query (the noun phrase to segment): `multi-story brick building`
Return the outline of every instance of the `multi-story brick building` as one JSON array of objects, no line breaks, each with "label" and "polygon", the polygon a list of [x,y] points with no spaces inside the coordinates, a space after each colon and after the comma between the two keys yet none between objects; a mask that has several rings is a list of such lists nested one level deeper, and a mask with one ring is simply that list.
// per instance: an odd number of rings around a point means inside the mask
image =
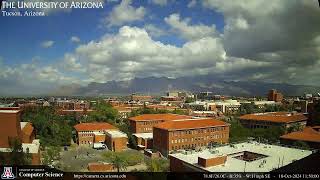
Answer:
[{"label": "multi-story brick building", "polygon": [[168,121],[184,119],[191,119],[192,117],[191,116],[172,114],[145,114],[141,115],[129,118],[130,129],[136,139],[137,144],[140,149],[151,148],[153,144],[152,140],[153,136],[152,131],[153,133],[153,126],[154,126],[160,123]]},{"label": "multi-story brick building", "polygon": [[298,141],[303,142],[304,142],[309,145],[308,146],[313,148],[320,149],[320,126],[309,126],[303,129],[304,130],[289,133],[284,135],[280,137],[280,142],[284,144],[288,144],[291,145]]},{"label": "multi-story brick building", "polygon": [[115,127],[108,123],[81,123],[74,126],[74,127],[77,133],[77,142],[79,145],[83,145],[94,146],[95,143],[102,144],[100,143],[107,145],[108,149],[114,151],[120,151],[127,148],[127,144],[128,140],[126,134],[120,131]]},{"label": "multi-story brick building", "polygon": [[290,128],[295,127],[299,127],[299,129],[303,129],[306,126],[308,118],[301,113],[297,113],[293,112],[294,113],[288,112],[270,112],[266,113],[263,113],[247,114],[239,117],[240,121],[240,122],[244,127],[252,129],[259,128],[263,128],[280,127],[284,128],[285,132],[287,132]]},{"label": "multi-story brick building", "polygon": [[268,94],[268,101],[270,101],[281,102],[283,99],[283,95],[279,92],[278,92],[274,89],[273,89],[269,91]]},{"label": "multi-story brick building", "polygon": [[138,102],[147,102],[152,100],[152,96],[146,95],[142,95],[132,94],[130,98],[130,100]]},{"label": "multi-story brick building", "polygon": [[31,164],[36,165],[40,165],[40,144],[39,140],[35,138],[36,133],[31,123],[29,122],[20,122],[21,116],[21,110],[18,108],[0,108],[0,153],[11,153],[10,140],[16,139],[22,144],[23,152],[31,154]]},{"label": "multi-story brick building", "polygon": [[229,125],[223,121],[212,119],[191,119],[187,120],[183,120],[169,121],[158,124],[154,126],[153,131],[153,149],[160,151],[163,155],[167,156],[170,152],[178,150],[187,149],[195,149],[203,147],[207,147],[215,144],[216,143],[227,143],[229,139]]}]

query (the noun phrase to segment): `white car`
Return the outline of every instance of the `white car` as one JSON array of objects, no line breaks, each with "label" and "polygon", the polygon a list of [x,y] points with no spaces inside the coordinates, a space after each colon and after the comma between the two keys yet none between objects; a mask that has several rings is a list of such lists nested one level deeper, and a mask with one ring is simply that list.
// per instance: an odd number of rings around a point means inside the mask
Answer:
[{"label": "white car", "polygon": [[93,146],[94,149],[105,149],[108,147],[103,143],[94,143]]}]

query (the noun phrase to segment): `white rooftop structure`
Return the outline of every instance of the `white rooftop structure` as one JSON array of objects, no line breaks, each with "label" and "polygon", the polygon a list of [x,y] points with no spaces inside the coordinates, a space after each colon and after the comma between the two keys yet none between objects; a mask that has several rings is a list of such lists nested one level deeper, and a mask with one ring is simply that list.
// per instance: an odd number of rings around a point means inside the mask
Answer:
[{"label": "white rooftop structure", "polygon": [[[38,153],[40,146],[40,140],[38,139],[34,139],[32,143],[22,143],[23,152],[27,153],[28,152],[33,154],[34,153]],[[10,152],[12,151],[11,148],[0,148],[0,152]]]},{"label": "white rooftop structure", "polygon": [[0,110],[0,113],[17,113],[21,110]]},{"label": "white rooftop structure", "polygon": [[136,136],[137,138],[148,139],[153,139],[153,133],[136,133],[132,135]]},{"label": "white rooftop structure", "polygon": [[[246,142],[244,143],[235,144],[232,146],[228,145],[211,149],[206,149],[199,152],[170,154],[170,156],[174,157],[183,161],[192,168],[196,168],[200,170],[211,172],[269,172],[273,170],[289,164],[296,160],[298,160],[308,156],[313,153],[311,151],[292,148],[275,145],[264,144],[256,142]],[[227,156],[226,162],[224,164],[213,166],[207,167],[203,167],[198,164],[198,157],[209,159],[222,156]],[[258,154],[263,156],[256,160],[248,161],[242,160],[235,157],[239,156],[244,155],[244,152],[249,152]]]},{"label": "white rooftop structure", "polygon": [[274,101],[254,101],[252,102],[256,105],[267,105],[280,104]]},{"label": "white rooftop structure", "polygon": [[106,134],[112,138],[116,138],[127,137],[127,134],[124,133],[120,131],[116,130],[110,130],[106,131]]},{"label": "white rooftop structure", "polygon": [[95,135],[106,135],[102,132],[99,132],[95,131],[92,133]]},{"label": "white rooftop structure", "polygon": [[29,149],[29,153],[38,153],[40,146],[40,140],[38,139],[34,139],[32,143],[22,143],[23,152],[28,152],[27,149]]},{"label": "white rooftop structure", "polygon": [[26,125],[28,122],[20,122],[21,129],[23,129]]}]

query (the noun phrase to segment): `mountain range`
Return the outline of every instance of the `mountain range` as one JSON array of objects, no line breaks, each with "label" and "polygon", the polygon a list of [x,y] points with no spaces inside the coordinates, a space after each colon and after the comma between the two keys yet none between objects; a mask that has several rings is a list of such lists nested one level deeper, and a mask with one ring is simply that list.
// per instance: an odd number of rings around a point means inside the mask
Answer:
[{"label": "mountain range", "polygon": [[320,91],[320,87],[304,85],[295,85],[283,83],[272,83],[257,81],[228,81],[217,79],[209,75],[202,76],[173,78],[161,77],[156,77],[136,78],[125,81],[109,81],[105,83],[99,83],[93,82],[84,87],[76,84],[61,87],[52,94],[57,95],[72,95],[87,96],[110,95],[125,95],[133,93],[150,94],[163,94],[169,90],[177,90],[194,92],[209,91],[213,92],[214,94],[218,94],[234,96],[266,96],[269,89],[276,89],[284,94],[284,95],[289,96],[303,95],[305,93],[316,93]]}]

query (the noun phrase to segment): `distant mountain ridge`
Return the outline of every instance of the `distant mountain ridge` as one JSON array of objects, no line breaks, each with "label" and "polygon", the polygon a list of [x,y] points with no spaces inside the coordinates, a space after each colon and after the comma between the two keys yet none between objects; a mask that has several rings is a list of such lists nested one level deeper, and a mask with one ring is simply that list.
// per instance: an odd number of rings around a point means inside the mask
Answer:
[{"label": "distant mountain ridge", "polygon": [[[273,83],[269,83],[257,81],[227,81],[216,79],[208,75],[203,76],[187,77],[174,78],[158,77],[135,78],[127,81],[109,81],[105,83],[99,83],[93,82],[85,86],[80,86],[78,87],[74,85],[70,88],[64,87],[64,91],[68,93],[64,95],[76,95],[93,96],[110,94],[116,94],[121,95],[139,92],[139,93],[162,94],[169,90],[183,90],[192,92],[209,91],[213,92],[215,94],[220,94],[234,96],[266,96],[268,90],[272,89],[276,89],[287,96],[302,95],[305,93],[316,93],[320,91],[320,87],[315,86],[297,85]],[[63,94],[62,92],[57,94]]]}]

